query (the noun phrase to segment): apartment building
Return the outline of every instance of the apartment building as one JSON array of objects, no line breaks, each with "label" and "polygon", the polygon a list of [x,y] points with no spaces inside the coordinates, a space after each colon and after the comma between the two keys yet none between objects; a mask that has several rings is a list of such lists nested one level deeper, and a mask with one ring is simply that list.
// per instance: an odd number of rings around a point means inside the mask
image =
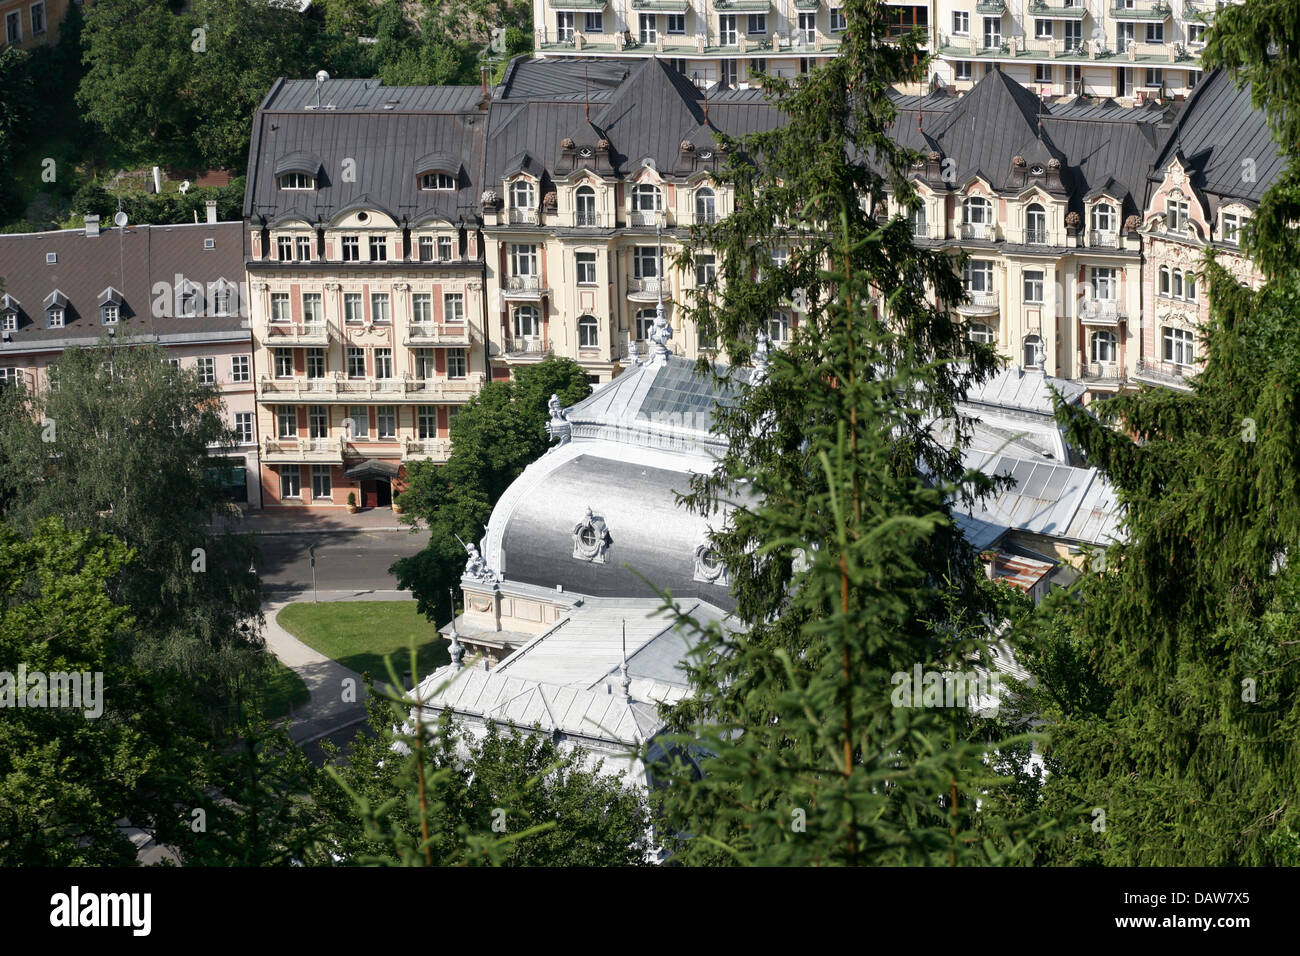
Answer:
[{"label": "apartment building", "polygon": [[359,507],[387,506],[400,485],[405,461],[447,459],[451,418],[484,382],[489,367],[484,332],[487,303],[477,209],[487,102],[480,88],[391,88],[375,80],[277,81],[255,116],[245,203],[249,248],[248,273],[264,501],[270,506],[345,507],[353,494]]},{"label": "apartment building", "polygon": [[[929,0],[925,3],[887,1],[893,32],[922,29],[935,56],[932,83],[966,91],[995,66],[1043,96],[1085,94],[1139,103],[1161,95],[1180,96],[1189,93],[1201,76],[1200,55],[1217,10],[1233,0],[1051,0]],[[846,23],[842,8],[827,0],[534,0],[535,52],[542,57],[665,57],[683,73],[704,86],[753,84],[758,71],[787,77],[810,70],[822,57],[835,55]]]},{"label": "apartment building", "polygon": [[32,391],[50,387],[52,371],[65,348],[94,346],[108,336],[124,342],[156,344],[166,350],[173,365],[196,369],[202,381],[218,385],[225,405],[228,426],[239,436],[236,446],[210,450],[232,502],[260,507],[250,332],[242,307],[244,271],[243,223],[216,221],[215,202],[208,203],[208,222],[190,225],[101,227],[97,217],[88,216],[86,228],[0,236],[0,274],[5,286],[0,298],[0,383],[19,382]]},{"label": "apartment building", "polygon": [[[69,0],[0,0],[0,20],[3,24],[3,32],[0,36],[0,46],[12,46],[22,49],[28,49],[47,44],[52,45],[58,42],[59,28],[69,5]],[[79,6],[82,0],[74,0]]]}]

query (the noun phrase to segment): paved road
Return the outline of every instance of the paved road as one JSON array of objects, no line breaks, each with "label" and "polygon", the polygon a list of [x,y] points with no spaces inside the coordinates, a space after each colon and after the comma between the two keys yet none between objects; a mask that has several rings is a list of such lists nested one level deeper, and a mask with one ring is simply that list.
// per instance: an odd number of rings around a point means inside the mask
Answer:
[{"label": "paved road", "polygon": [[387,570],[397,558],[411,556],[423,548],[428,538],[427,532],[391,531],[344,531],[325,534],[295,535],[261,535],[258,540],[261,551],[256,567],[263,587],[269,591],[304,590],[310,595],[312,577],[308,549],[316,545],[316,585],[319,590],[390,590],[396,588],[396,580]]}]

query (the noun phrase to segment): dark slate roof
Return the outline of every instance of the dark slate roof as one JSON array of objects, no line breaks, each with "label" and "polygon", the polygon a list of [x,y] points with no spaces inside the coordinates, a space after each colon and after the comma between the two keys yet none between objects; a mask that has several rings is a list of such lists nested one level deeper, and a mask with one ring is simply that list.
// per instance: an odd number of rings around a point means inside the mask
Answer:
[{"label": "dark slate roof", "polygon": [[[1220,69],[1208,73],[1195,88],[1160,146],[1151,175],[1153,182],[1162,179],[1165,168],[1180,150],[1191,168],[1193,186],[1206,194],[1221,199],[1239,199],[1255,203],[1281,172],[1285,163],[1269,130],[1265,114],[1251,107],[1249,86],[1238,89],[1227,73]],[[1254,160],[1255,176],[1253,181],[1242,180],[1243,161]]]},{"label": "dark slate roof", "polygon": [[[431,216],[454,223],[476,221],[480,185],[477,181],[482,162],[482,132],[487,121],[480,87],[385,87],[380,80],[327,80],[320,89],[321,109],[315,108],[317,83],[310,80],[281,80],[274,85],[255,115],[243,214],[253,222],[301,218],[315,224],[363,203],[414,223]],[[321,172],[316,191],[278,191],[274,172],[304,161],[319,161]],[[445,157],[454,168],[444,170],[458,177],[457,191],[420,191],[417,177],[430,156]],[[348,167],[355,169],[354,180],[344,175]]]},{"label": "dark slate roof", "polygon": [[629,63],[608,59],[596,59],[561,58],[553,60],[536,60],[520,57],[512,61],[493,100],[563,99],[590,97],[593,103],[606,101],[611,93],[628,75],[632,67]]},{"label": "dark slate roof", "polygon": [[[98,312],[105,290],[116,289],[124,309],[118,325],[118,336],[239,333],[246,317],[208,315],[175,317],[175,298],[169,299],[172,316],[154,315],[155,283],[166,283],[170,291],[177,283],[177,276],[206,290],[222,280],[242,291],[245,278],[242,222],[109,228],[94,237],[87,236],[84,229],[0,235],[0,273],[7,294],[22,304],[18,327],[9,343],[0,343],[0,351],[19,351],[73,339],[97,340],[104,331]],[[46,328],[45,302],[56,290],[66,297],[65,328]],[[214,249],[204,249],[204,239],[214,239]],[[47,253],[57,254],[54,265],[46,262]]]}]

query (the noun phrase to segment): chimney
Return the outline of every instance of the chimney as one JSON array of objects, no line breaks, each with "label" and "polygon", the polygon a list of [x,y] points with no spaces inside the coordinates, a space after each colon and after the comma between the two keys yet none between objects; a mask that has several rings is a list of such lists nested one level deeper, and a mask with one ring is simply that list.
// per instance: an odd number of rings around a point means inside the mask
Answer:
[{"label": "chimney", "polygon": [[84,217],[85,223],[85,235],[88,237],[95,237],[99,235],[100,227],[99,228],[100,218],[98,215],[87,215]]},{"label": "chimney", "polygon": [[217,201],[209,199],[205,202],[207,221],[208,224],[217,224]]}]

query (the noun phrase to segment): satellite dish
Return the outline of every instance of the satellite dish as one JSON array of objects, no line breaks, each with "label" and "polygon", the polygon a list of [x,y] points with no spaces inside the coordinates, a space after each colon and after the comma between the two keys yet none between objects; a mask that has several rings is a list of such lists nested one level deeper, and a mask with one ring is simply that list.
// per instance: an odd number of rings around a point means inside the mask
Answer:
[{"label": "satellite dish", "polygon": [[186,180],[179,185],[178,189],[181,194],[187,193],[190,186],[190,181]]},{"label": "satellite dish", "polygon": [[119,227],[125,227],[128,222],[128,217],[126,213],[122,211],[118,211],[114,216],[113,219],[114,224]]},{"label": "satellite dish", "polygon": [[321,70],[316,73],[315,78],[318,83],[322,83],[330,79],[328,72],[324,70]]}]

